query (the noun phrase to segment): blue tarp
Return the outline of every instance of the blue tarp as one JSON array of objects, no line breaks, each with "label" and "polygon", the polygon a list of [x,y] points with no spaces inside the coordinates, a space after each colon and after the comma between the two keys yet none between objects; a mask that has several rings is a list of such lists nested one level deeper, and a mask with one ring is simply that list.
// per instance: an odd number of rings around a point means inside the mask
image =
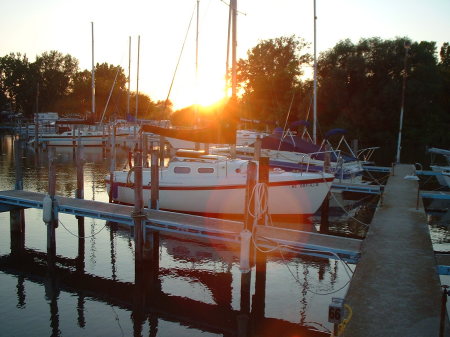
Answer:
[{"label": "blue tarp", "polygon": [[332,129],[327,132],[326,133],[324,137],[325,138],[327,139],[328,138],[333,135],[346,134],[347,132],[347,130],[339,128],[335,128],[337,129]]}]

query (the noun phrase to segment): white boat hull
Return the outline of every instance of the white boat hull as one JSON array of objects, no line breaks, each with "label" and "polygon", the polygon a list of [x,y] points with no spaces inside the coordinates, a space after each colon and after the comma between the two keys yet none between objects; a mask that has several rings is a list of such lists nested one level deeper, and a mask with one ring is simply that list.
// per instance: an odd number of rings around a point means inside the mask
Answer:
[{"label": "white boat hull", "polygon": [[[180,183],[179,185],[164,185],[163,174],[160,178],[159,195],[159,209],[186,213],[219,217],[242,217],[244,213],[245,197],[245,179],[233,184],[208,186],[200,183],[188,185]],[[273,182],[269,183],[268,195],[269,194],[268,209],[270,216],[278,218],[299,218],[313,214],[318,210],[330,189],[332,177],[318,178],[316,174],[309,177],[304,173],[302,180],[292,180]],[[134,204],[134,190],[132,184],[126,184],[126,179],[120,179],[120,174],[127,174],[122,172],[116,172],[116,182],[113,200],[120,203],[129,204]],[[149,171],[144,173],[144,183],[143,192],[144,204],[150,199]],[[106,180],[108,192],[110,191],[110,183]]]}]

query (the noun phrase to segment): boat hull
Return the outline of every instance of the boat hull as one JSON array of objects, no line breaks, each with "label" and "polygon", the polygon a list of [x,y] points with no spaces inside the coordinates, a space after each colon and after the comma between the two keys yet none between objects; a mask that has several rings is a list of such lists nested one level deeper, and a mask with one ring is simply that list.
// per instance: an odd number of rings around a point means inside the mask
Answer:
[{"label": "boat hull", "polygon": [[[202,186],[159,186],[159,209],[192,214],[225,218],[242,218],[244,214],[246,185]],[[330,189],[332,178],[326,178],[276,182],[269,183],[268,194],[268,211],[273,219],[294,219],[298,220],[313,214],[318,210]],[[114,184],[113,195],[113,201],[121,203],[134,204],[134,186],[119,182]],[[145,185],[143,189],[144,204],[149,201],[151,186]],[[110,183],[106,181],[108,192],[110,191]]]}]

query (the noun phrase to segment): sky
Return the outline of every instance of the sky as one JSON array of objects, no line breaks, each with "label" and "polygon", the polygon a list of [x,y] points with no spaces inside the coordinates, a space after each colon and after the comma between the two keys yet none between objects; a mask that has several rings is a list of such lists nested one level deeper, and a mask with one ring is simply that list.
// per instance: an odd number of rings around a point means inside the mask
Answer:
[{"label": "sky", "polygon": [[[154,100],[166,100],[173,77],[173,86],[169,97],[177,109],[198,102],[205,105],[218,100],[224,96],[224,77],[225,73],[229,0],[200,0],[199,5],[198,75],[195,74],[196,8],[197,0],[107,0],[13,0],[0,0],[0,57],[15,51],[26,55],[32,63],[37,55],[53,50],[75,57],[79,62],[80,70],[91,69],[92,56],[91,21],[94,28],[94,62],[121,65],[128,75],[129,51],[129,39],[131,35],[131,60],[130,75],[131,90],[147,94]],[[408,36],[412,41],[435,41],[439,49],[443,42],[450,42],[450,0],[316,0],[317,25],[316,36],[318,54],[331,48],[339,41],[348,38],[357,43],[361,38],[378,37],[385,39]],[[239,12],[237,22],[237,58],[245,58],[248,50],[257,45],[259,41],[272,38],[295,35],[312,44],[314,40],[314,0],[237,0]],[[140,36],[139,63],[139,79],[137,88],[137,74],[138,36]],[[176,75],[175,71],[186,35],[186,41]],[[188,32],[188,27],[192,16],[192,22]],[[199,89],[195,94],[196,82]]]}]

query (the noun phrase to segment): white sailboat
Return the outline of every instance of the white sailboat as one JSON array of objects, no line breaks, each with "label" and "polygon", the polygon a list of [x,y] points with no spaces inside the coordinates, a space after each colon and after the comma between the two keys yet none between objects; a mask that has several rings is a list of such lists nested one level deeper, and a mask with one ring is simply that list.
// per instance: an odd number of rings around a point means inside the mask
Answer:
[{"label": "white sailboat", "polygon": [[[159,172],[159,209],[200,215],[224,218],[240,218],[244,215],[246,182],[248,160],[231,159],[221,156],[198,154],[194,152],[189,152],[172,158],[167,167],[161,168]],[[326,173],[312,173],[306,172],[300,173],[288,172],[280,169],[270,170],[269,178],[267,204],[269,214],[276,219],[288,219],[297,220],[302,217],[314,214],[319,208],[330,189],[334,176]],[[105,177],[108,192],[112,194],[112,201],[127,204],[134,204],[134,170],[114,171],[113,189],[111,189],[109,176]],[[143,169],[143,194],[144,200],[149,200],[151,188],[151,175],[150,169]]]}]

